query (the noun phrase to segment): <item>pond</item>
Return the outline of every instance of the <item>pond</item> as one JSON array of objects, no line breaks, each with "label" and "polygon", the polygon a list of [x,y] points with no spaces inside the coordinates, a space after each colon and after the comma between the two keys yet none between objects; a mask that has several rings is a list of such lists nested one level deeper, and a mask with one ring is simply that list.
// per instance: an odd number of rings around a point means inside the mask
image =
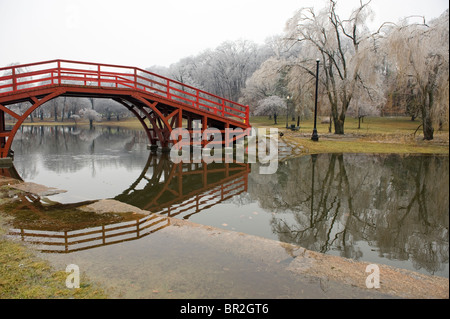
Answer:
[{"label": "pond", "polygon": [[[110,198],[153,212],[202,224],[299,245],[310,250],[358,260],[384,264],[448,278],[449,172],[449,156],[417,155],[383,155],[337,154],[307,155],[280,161],[276,174],[259,175],[259,164],[204,164],[174,164],[164,155],[151,153],[147,148],[148,141],[144,132],[137,130],[99,126],[94,129],[64,126],[23,126],[16,136],[12,147],[15,153],[14,168],[23,180],[61,189],[68,192],[50,196],[51,200],[67,205],[85,201]],[[68,227],[67,223],[35,222],[36,216],[24,215],[15,225],[15,229],[35,229],[48,233],[66,230],[79,231],[115,221],[95,220],[77,216],[77,222]],[[65,251],[98,247],[87,240],[82,247],[64,247]],[[141,239],[130,240],[128,245],[139,247]],[[59,219],[57,215],[52,215],[52,221]]]}]

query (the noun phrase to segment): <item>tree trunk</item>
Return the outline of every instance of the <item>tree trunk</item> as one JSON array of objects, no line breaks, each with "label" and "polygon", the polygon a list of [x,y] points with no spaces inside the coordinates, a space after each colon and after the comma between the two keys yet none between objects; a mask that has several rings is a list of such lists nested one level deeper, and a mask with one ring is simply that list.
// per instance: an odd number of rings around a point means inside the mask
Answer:
[{"label": "tree trunk", "polygon": [[423,126],[424,140],[433,140],[434,136],[434,130],[431,115],[431,110],[433,105],[434,99],[433,94],[432,92],[428,92],[428,101],[424,101],[422,105],[422,116]]},{"label": "tree trunk", "polygon": [[424,136],[424,140],[433,140],[434,138],[434,129],[431,123],[431,121],[427,120],[428,121],[424,121],[423,130]]},{"label": "tree trunk", "polygon": [[424,106],[422,111],[423,117],[423,128],[424,140],[433,140],[434,136],[434,129],[432,123],[431,116],[428,114],[430,113],[429,110],[425,110],[427,109],[427,106]]},{"label": "tree trunk", "polygon": [[346,114],[346,112],[350,103],[350,99],[347,99],[347,101],[342,103],[342,109],[340,113],[339,113],[338,109],[337,104],[332,102],[331,98],[330,97],[330,101],[332,105],[331,107],[331,111],[334,125],[335,129],[335,133],[333,134],[344,135],[344,126]]},{"label": "tree trunk", "polygon": [[64,122],[65,111],[66,107],[66,97],[64,97],[63,108],[62,106],[61,117],[61,122]]},{"label": "tree trunk", "polygon": [[333,134],[344,135],[344,130],[345,116],[345,112],[342,112],[338,115],[333,114],[333,121],[335,129],[335,133]]},{"label": "tree trunk", "polygon": [[342,118],[340,117],[336,119],[335,119],[334,123],[335,129],[335,134],[342,135],[344,135],[344,120],[340,119]]}]

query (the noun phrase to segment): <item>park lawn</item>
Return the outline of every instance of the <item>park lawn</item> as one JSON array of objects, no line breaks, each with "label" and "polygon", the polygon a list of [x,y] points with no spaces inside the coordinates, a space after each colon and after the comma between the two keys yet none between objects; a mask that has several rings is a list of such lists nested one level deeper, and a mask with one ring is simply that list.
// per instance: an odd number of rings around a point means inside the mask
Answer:
[{"label": "park lawn", "polygon": [[287,135],[283,138],[287,143],[296,147],[302,146],[309,153],[315,154],[320,153],[363,153],[384,154],[388,153],[405,154],[449,154],[448,146],[429,144],[422,144],[411,141],[411,142],[394,143],[390,142],[377,141],[361,138],[362,139],[340,140],[328,138],[319,138],[319,142],[314,142],[309,138],[300,138]]},{"label": "park lawn", "polygon": [[[373,134],[413,134],[417,130],[416,137],[421,134],[421,127],[418,131],[417,129],[420,125],[421,124],[419,120],[411,121],[410,117],[367,117],[362,120],[360,128],[358,130],[358,119],[350,117],[347,117],[345,123],[345,134],[356,134],[360,135]],[[280,129],[286,129],[286,118],[283,119],[278,117],[277,121],[278,125],[274,125],[274,120],[270,119],[266,116],[260,116],[256,117],[250,117],[250,123],[256,127],[276,127]],[[305,121],[300,121],[300,132],[312,132],[314,125],[313,118]],[[319,119],[317,123],[318,134],[328,134],[329,130],[329,124],[321,124]],[[290,119],[289,118],[288,125],[297,124],[297,122]],[[448,134],[448,125],[444,127],[442,132]]]},{"label": "park lawn", "polygon": [[[444,127],[442,131],[436,131],[434,141],[424,141],[419,121],[412,121],[407,117],[381,117],[365,118],[361,124],[361,128],[358,130],[358,120],[353,118],[346,118],[345,135],[336,135],[329,132],[329,124],[324,124],[318,123],[317,128],[319,136],[319,142],[313,142],[310,138],[314,127],[313,120],[304,121],[300,123],[300,127],[299,131],[293,131],[286,129],[286,118],[282,124],[278,118],[278,125],[273,125],[273,120],[266,117],[253,117],[250,122],[255,127],[275,127],[279,129],[279,132],[285,134],[281,139],[293,146],[303,147],[309,153],[394,153],[401,154],[412,153],[435,154],[449,154],[449,135],[448,126]],[[293,121],[289,121],[288,124],[297,124]]]}]

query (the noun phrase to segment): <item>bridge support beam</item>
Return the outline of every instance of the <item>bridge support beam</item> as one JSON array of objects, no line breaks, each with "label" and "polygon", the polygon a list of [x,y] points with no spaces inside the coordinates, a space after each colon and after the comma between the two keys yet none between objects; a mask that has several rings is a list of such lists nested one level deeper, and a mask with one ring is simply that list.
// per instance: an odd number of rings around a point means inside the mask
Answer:
[{"label": "bridge support beam", "polygon": [[[8,135],[8,131],[6,130],[5,119],[5,113],[2,108],[1,110],[0,108],[0,150],[4,150],[6,143],[6,138]],[[3,151],[0,157],[0,165],[4,165],[7,164],[12,163],[12,156],[10,156],[9,151],[6,155],[3,155]]]}]

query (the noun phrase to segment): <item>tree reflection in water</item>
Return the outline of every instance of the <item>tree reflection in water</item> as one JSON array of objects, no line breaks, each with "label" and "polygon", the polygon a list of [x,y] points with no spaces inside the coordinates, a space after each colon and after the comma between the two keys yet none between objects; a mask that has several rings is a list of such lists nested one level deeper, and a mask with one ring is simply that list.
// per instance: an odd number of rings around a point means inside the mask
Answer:
[{"label": "tree reflection in water", "polygon": [[251,175],[252,182],[250,188],[253,198],[258,199],[264,209],[274,211],[271,225],[273,232],[277,234],[280,241],[296,244],[311,250],[327,253],[337,251],[341,256],[358,260],[363,259],[362,242],[366,242],[372,251],[377,251],[378,255],[393,260],[411,260],[415,269],[423,269],[432,274],[441,270],[448,261],[448,226],[449,208],[448,157],[432,156],[407,156],[389,155],[377,156],[330,154],[324,154],[290,160],[280,165],[278,175],[266,176]]}]

